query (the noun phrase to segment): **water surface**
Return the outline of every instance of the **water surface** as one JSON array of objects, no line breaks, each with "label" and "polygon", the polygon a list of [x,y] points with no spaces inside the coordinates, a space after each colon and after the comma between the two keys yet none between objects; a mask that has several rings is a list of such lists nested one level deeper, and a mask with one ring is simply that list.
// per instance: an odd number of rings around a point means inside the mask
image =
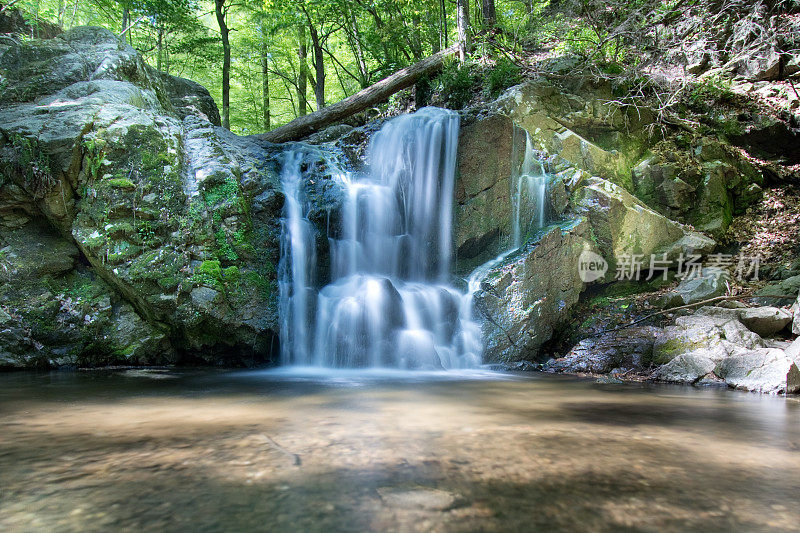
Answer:
[{"label": "water surface", "polygon": [[559,376],[517,376],[484,372],[428,373],[282,370],[270,372],[131,370],[83,372],[13,373],[0,376],[0,531],[50,530],[85,531],[116,529],[142,530],[401,531],[613,530],[796,531],[800,528],[800,402],[707,388],[602,384]]}]

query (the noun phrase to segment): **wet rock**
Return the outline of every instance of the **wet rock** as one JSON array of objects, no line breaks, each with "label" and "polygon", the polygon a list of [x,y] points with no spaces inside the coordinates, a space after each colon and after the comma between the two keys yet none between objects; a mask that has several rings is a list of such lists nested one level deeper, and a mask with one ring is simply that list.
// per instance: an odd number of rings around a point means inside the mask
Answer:
[{"label": "wet rock", "polygon": [[569,224],[549,228],[537,239],[527,244],[490,270],[482,282],[480,289],[475,295],[473,316],[480,322],[485,340],[484,361],[490,363],[514,360],[535,358],[541,345],[550,339],[555,326],[568,318],[584,286],[580,278],[577,266],[580,255],[585,249],[592,249],[586,220],[580,219]]},{"label": "wet rock", "polygon": [[516,127],[510,118],[496,114],[463,126],[459,135],[458,163],[458,176],[455,186],[455,245],[459,259],[468,259],[482,255],[495,256],[509,244],[507,236],[511,234],[512,212],[510,194],[512,177],[515,165],[520,163],[524,154],[525,140],[523,131]]},{"label": "wet rock", "polygon": [[800,371],[796,363],[786,355],[784,351],[777,349],[761,349],[729,357],[721,361],[714,370],[715,374],[723,379],[732,387],[743,390],[773,394],[783,393],[790,394],[800,391]]},{"label": "wet rock", "polygon": [[575,373],[607,373],[617,368],[630,369],[639,369],[645,366],[643,362],[649,360],[652,356],[654,341],[660,329],[652,327],[633,327],[614,332],[610,332],[597,337],[582,340],[569,351],[564,357],[549,361],[544,366],[544,371]]}]

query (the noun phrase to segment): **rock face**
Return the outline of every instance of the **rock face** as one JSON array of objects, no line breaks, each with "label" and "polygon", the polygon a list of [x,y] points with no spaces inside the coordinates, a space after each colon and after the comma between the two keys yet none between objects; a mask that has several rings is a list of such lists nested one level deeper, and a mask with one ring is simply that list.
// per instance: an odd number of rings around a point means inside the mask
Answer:
[{"label": "rock face", "polygon": [[665,307],[674,307],[692,304],[725,295],[730,275],[725,270],[711,267],[703,267],[691,276],[687,274],[673,290],[667,292],[663,297],[663,303]]},{"label": "rock face", "polygon": [[0,303],[6,327],[0,336],[0,366],[73,365],[116,363],[163,363],[195,357],[232,364],[267,359],[276,326],[275,290],[278,249],[278,216],[283,205],[271,146],[235,136],[219,128],[219,114],[208,92],[197,84],[159,73],[146,65],[138,53],[105,29],[81,27],[46,41],[17,42],[0,50],[0,70],[8,83],[0,97],[0,274],[9,278],[0,291]]},{"label": "rock face", "polygon": [[509,245],[508,239],[511,233],[512,207],[510,195],[511,191],[511,177],[516,163],[522,162],[519,155],[525,148],[524,131],[519,128],[506,116],[495,114],[462,127],[459,136],[458,176],[455,193],[455,245],[459,259],[469,259],[483,255],[494,256]]},{"label": "rock face", "polygon": [[476,314],[481,323],[485,342],[484,361],[492,363],[535,358],[541,345],[549,339],[555,327],[569,316],[572,306],[577,302],[584,285],[579,276],[577,266],[580,253],[594,248],[589,238],[589,226],[583,218],[563,226],[553,226],[543,232],[540,238],[533,240],[509,256],[489,271],[474,298]]}]

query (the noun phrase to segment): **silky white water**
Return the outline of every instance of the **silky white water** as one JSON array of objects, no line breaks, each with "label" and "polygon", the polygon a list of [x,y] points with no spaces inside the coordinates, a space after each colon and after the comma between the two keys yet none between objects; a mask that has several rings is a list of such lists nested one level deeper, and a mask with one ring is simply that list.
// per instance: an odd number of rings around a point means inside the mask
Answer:
[{"label": "silky white water", "polygon": [[299,147],[286,153],[281,179],[286,197],[282,236],[280,279],[281,349],[284,364],[322,367],[423,369],[476,367],[480,362],[480,328],[465,321],[463,300],[465,295],[450,284],[452,253],[452,209],[459,125],[458,113],[428,107],[412,115],[404,115],[388,122],[373,138],[368,149],[368,170],[362,174],[334,173],[343,195],[338,227],[330,238],[330,282],[318,289],[319,267],[316,262],[314,229],[308,218],[309,203],[304,192],[303,160],[308,149]]},{"label": "silky white water", "polygon": [[323,272],[317,262],[317,235],[308,215],[312,205],[305,189],[307,159],[320,157],[320,152],[302,144],[286,151],[281,178],[286,199],[282,224],[279,276],[282,363],[288,365],[335,368],[453,369],[477,367],[481,362],[482,343],[480,326],[473,319],[473,297],[485,275],[511,251],[519,247],[529,231],[544,225],[546,176],[527,141],[525,157],[518,176],[511,176],[514,219],[512,248],[498,258],[479,267],[469,278],[466,294],[451,285],[453,204],[459,127],[459,114],[442,109],[428,108],[390,120],[373,136],[368,150],[368,171],[358,174],[339,171],[331,161],[326,165],[342,194],[335,228],[327,228],[330,253],[329,272]]}]

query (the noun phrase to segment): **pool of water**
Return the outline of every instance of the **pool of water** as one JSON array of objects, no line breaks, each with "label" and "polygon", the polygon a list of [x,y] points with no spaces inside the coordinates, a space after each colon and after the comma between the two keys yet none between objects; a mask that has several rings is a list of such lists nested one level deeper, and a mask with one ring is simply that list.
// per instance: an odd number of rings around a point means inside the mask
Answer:
[{"label": "pool of water", "polygon": [[660,530],[791,530],[800,530],[800,404],[797,400],[710,389],[630,384],[605,384],[559,376],[464,373],[335,372],[294,369],[278,371],[136,370],[0,374],[0,531],[185,530],[357,531]]}]

